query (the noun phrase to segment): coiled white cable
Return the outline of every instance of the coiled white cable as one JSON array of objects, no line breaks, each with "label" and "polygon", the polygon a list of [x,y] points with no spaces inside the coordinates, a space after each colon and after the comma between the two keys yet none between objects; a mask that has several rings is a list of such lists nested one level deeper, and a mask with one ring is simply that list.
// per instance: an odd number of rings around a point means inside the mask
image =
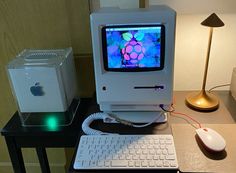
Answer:
[{"label": "coiled white cable", "polygon": [[106,113],[98,112],[99,113],[94,113],[87,117],[82,124],[82,129],[85,134],[90,135],[106,135],[113,134],[115,133],[110,133],[104,132],[97,130],[95,130],[89,127],[91,123],[95,120],[97,120],[101,119],[106,122],[113,122],[115,121],[122,124],[130,126],[137,128],[140,128],[145,127],[160,119],[163,115],[164,113],[162,110],[153,120],[148,123],[140,125],[136,124],[134,123],[136,122],[132,122],[122,119],[121,119],[114,115],[110,115]]},{"label": "coiled white cable", "polygon": [[115,133],[110,133],[104,132],[97,130],[95,130],[89,127],[91,123],[95,120],[97,120],[102,119],[102,120],[106,119],[110,119],[111,121],[115,119],[111,117],[108,114],[99,112],[98,113],[94,113],[87,117],[82,124],[82,129],[85,134],[90,135],[104,135],[113,134]]}]

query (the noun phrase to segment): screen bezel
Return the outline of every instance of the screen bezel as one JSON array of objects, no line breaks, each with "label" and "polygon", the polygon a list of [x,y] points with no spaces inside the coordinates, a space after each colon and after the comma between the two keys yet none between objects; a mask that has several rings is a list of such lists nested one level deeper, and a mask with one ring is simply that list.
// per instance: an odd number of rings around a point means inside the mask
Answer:
[{"label": "screen bezel", "polygon": [[[102,32],[102,44],[103,58],[103,62],[104,68],[106,71],[123,72],[134,72],[159,71],[163,69],[164,68],[165,52],[165,26],[162,24],[153,24],[143,25],[138,24],[140,25],[112,25],[102,26],[101,30]],[[161,39],[160,58],[160,66],[158,67],[151,67],[133,68],[109,68],[108,65],[107,50],[106,33],[106,29],[109,28],[128,28],[147,27],[161,27],[161,34],[160,39]]]}]

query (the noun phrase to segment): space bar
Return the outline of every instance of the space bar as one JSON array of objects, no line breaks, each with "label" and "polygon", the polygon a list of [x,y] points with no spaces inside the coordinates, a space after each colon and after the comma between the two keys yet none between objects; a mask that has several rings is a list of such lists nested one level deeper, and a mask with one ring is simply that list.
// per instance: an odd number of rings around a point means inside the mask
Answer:
[{"label": "space bar", "polygon": [[111,163],[111,167],[127,167],[128,165],[128,161],[124,160],[112,160]]}]

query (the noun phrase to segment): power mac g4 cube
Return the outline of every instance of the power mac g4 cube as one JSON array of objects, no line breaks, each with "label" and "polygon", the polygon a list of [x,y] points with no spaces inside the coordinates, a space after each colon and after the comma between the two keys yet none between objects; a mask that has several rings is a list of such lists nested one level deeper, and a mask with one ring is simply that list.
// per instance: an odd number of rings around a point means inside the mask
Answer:
[{"label": "power mac g4 cube", "polygon": [[18,107],[18,112],[22,121],[22,126],[28,126],[41,125],[50,127],[53,129],[58,126],[71,124],[78,104],[79,103],[73,100],[78,100],[77,95],[77,90],[76,73],[73,56],[72,48],[65,48],[67,49],[40,50],[25,49],[10,62],[7,66],[8,75],[13,93]]}]

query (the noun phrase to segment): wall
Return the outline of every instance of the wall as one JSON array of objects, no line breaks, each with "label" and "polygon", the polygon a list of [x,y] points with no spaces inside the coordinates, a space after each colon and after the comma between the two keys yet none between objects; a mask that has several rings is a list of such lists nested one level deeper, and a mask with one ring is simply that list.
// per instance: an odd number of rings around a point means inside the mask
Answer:
[{"label": "wall", "polygon": [[[205,14],[189,15],[181,14],[177,16],[176,39],[175,67],[175,73],[174,84],[175,90],[191,90],[200,89],[202,85],[203,75],[205,66],[205,62],[207,50],[208,38],[209,32],[209,28],[205,27],[199,24],[210,14]],[[224,27],[214,29],[212,41],[211,51],[208,72],[206,90],[214,86],[222,84],[230,83],[232,72],[233,67],[236,67],[235,52],[235,44],[234,42],[236,38],[236,14],[230,14],[220,13],[219,16],[224,21],[225,25]],[[220,88],[221,89],[228,89],[228,87]]]},{"label": "wall", "polygon": [[[39,0],[41,1],[35,0],[0,0],[0,81],[0,128],[2,128],[11,117],[16,110],[16,107],[12,96],[5,69],[5,65],[21,51],[25,48],[50,49],[57,48],[63,48],[72,46],[75,56],[76,67],[78,75],[79,89],[79,95],[82,97],[87,97],[92,95],[94,90],[93,70],[91,51],[91,42],[89,24],[89,4],[87,0]],[[71,155],[72,151],[68,149],[47,149],[51,170],[56,173],[66,172],[66,164],[70,162]],[[23,155],[27,171],[28,172],[41,172],[35,150],[31,149],[23,149]],[[0,137],[0,173],[8,173],[13,172],[4,138]]]},{"label": "wall", "polygon": [[[209,1],[201,0],[196,1],[182,0],[152,0],[148,1],[146,0],[146,4],[153,5],[157,5],[164,4],[169,6],[176,10],[177,14],[176,33],[175,65],[174,78],[174,90],[197,90],[201,88],[202,84],[208,40],[209,29],[199,24],[212,13],[215,12],[225,22],[225,27],[215,29],[213,35],[210,59],[206,89],[210,88],[217,85],[230,83],[233,67],[236,67],[236,62],[235,58],[236,54],[234,50],[235,49],[236,29],[236,1],[232,0],[207,0]],[[124,1],[117,1],[101,0],[100,6],[109,7],[113,6],[123,8],[134,8],[138,6],[139,1],[132,0],[125,3]],[[221,89],[228,89],[228,87],[218,88]]]}]

